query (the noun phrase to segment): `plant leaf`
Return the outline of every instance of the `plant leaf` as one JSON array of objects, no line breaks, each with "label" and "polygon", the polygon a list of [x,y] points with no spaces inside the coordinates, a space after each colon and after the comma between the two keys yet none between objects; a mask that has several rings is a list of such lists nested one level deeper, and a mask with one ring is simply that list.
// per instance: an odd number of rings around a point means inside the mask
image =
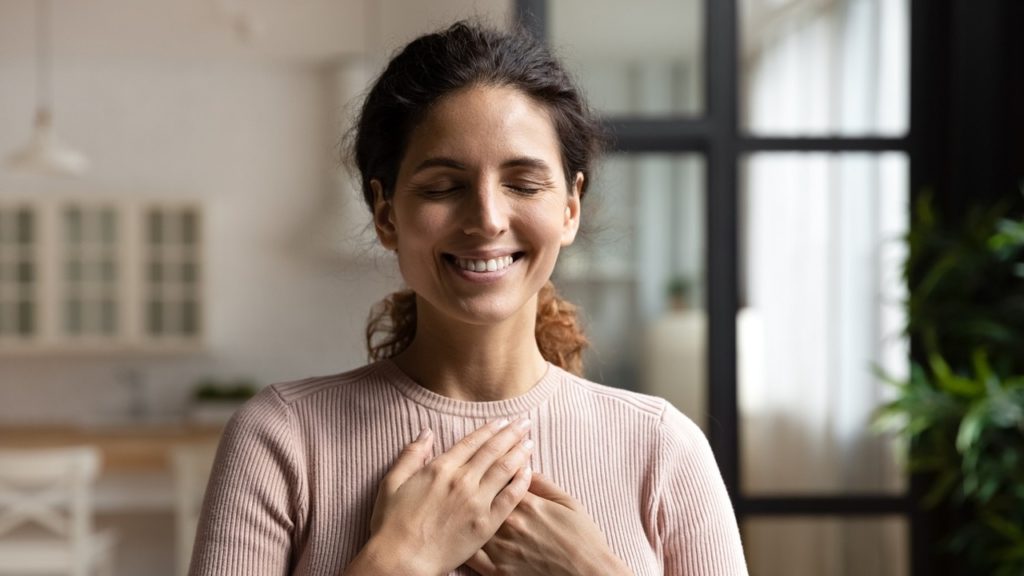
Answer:
[{"label": "plant leaf", "polygon": [[929,355],[929,364],[936,377],[936,384],[943,390],[952,394],[969,398],[977,398],[983,393],[984,389],[980,383],[954,374],[942,356],[937,353],[933,353]]},{"label": "plant leaf", "polygon": [[956,442],[957,451],[963,454],[967,453],[977,442],[985,426],[985,422],[989,409],[989,404],[987,400],[982,400],[973,404],[960,424],[957,435]]}]

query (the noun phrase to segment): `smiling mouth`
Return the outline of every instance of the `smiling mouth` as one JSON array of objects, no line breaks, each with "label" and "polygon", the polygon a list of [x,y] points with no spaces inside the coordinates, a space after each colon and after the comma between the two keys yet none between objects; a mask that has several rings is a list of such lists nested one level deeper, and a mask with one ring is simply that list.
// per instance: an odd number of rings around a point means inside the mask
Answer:
[{"label": "smiling mouth", "polygon": [[451,254],[443,254],[443,258],[457,267],[466,271],[480,273],[504,271],[523,256],[525,252],[516,252],[510,255],[489,259],[477,259],[459,258]]}]

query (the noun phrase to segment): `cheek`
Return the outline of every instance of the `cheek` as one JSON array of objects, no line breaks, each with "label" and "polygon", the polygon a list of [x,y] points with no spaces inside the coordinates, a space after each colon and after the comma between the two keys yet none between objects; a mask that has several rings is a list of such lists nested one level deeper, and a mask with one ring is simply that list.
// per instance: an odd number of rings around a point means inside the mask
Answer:
[{"label": "cheek", "polygon": [[533,232],[537,239],[546,243],[551,242],[560,242],[562,234],[564,206],[549,206],[541,210],[534,211],[524,216],[523,221]]},{"label": "cheek", "polygon": [[405,212],[397,214],[396,225],[399,242],[411,247],[429,248],[430,242],[440,237],[445,227],[446,217],[442,210],[425,208],[415,211]]}]

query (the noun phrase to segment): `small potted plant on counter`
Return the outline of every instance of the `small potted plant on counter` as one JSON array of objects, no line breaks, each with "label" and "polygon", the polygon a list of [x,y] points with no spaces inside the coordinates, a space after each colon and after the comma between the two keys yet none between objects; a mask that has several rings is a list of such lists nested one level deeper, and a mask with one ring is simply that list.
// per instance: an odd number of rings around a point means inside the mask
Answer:
[{"label": "small potted plant on counter", "polygon": [[207,378],[198,382],[194,388],[189,413],[190,420],[199,424],[208,424],[221,425],[227,422],[236,410],[246,401],[256,393],[257,387],[254,381],[244,378],[225,380]]}]

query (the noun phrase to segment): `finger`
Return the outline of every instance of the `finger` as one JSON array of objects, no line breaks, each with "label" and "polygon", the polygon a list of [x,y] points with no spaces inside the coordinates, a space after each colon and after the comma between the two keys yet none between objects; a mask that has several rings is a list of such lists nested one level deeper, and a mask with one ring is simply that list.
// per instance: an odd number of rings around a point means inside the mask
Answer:
[{"label": "finger", "polygon": [[444,454],[440,456],[438,460],[447,460],[456,466],[462,466],[489,440],[508,426],[510,420],[502,418],[487,423],[464,437]]},{"label": "finger", "polygon": [[490,576],[497,573],[497,568],[486,552],[482,549],[479,549],[465,564],[482,576]]},{"label": "finger", "polygon": [[433,449],[432,432],[429,428],[424,428],[414,442],[406,446],[396,460],[394,464],[383,480],[382,486],[390,492],[394,492],[410,477],[423,467],[430,458]]},{"label": "finger", "polygon": [[495,497],[492,502],[491,508],[492,518],[497,523],[504,522],[527,493],[531,482],[532,470],[529,465],[520,468],[513,478]]},{"label": "finger", "polygon": [[[517,447],[528,432],[532,422],[527,417],[517,420],[484,443],[469,460],[465,466],[467,473],[476,474],[476,478],[482,478],[487,471],[497,462],[511,452]],[[515,471],[514,469],[503,478],[507,482]]]},{"label": "finger", "polygon": [[480,479],[480,488],[483,493],[496,494],[508,484],[521,468],[528,466],[534,443],[528,437],[511,448],[507,453],[492,464]]},{"label": "finger", "polygon": [[533,473],[529,488],[529,492],[537,496],[562,505],[574,510],[580,510],[582,507],[574,498],[563,490],[548,477],[540,473]]}]

